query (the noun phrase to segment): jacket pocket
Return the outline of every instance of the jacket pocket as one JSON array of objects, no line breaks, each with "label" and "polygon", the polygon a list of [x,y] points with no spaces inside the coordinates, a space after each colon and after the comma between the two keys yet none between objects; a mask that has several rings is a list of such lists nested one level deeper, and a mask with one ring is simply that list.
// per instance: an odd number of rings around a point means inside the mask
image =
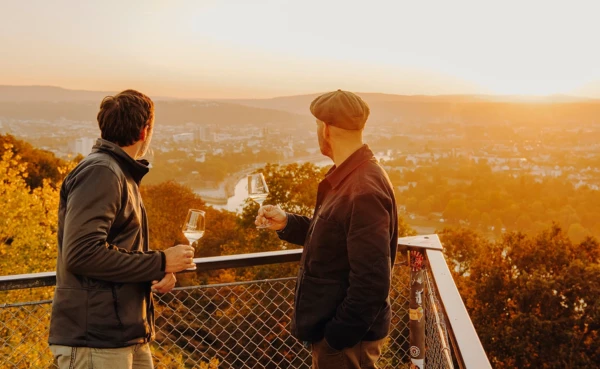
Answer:
[{"label": "jacket pocket", "polygon": [[148,314],[152,306],[150,306],[150,288],[149,284],[141,283],[122,284],[116,290],[117,300],[119,303],[119,318],[123,325],[123,338],[125,343],[138,343],[145,342],[151,333]]},{"label": "jacket pocket", "polygon": [[317,215],[310,238],[309,247],[309,259],[321,262],[327,262],[345,255],[345,237],[338,223],[332,220],[329,220]]},{"label": "jacket pocket", "polygon": [[88,291],[88,298],[87,302],[88,314],[87,328],[90,341],[103,341],[119,343],[123,341],[122,323],[120,321],[118,315],[118,301],[116,300],[112,289],[95,289]]},{"label": "jacket pocket", "polygon": [[304,274],[300,282],[299,294],[295,312],[294,331],[296,335],[300,340],[314,342],[318,341],[323,337],[325,326],[335,315],[338,306],[344,298],[344,293],[341,287],[341,283],[334,280],[318,278]]},{"label": "jacket pocket", "polygon": [[49,342],[52,344],[58,344],[74,346],[81,342],[85,342],[87,329],[86,327],[87,315],[86,309],[82,309],[82,305],[88,300],[88,291],[84,289],[66,288],[57,287],[55,290],[52,307],[52,314],[50,326],[50,337]]}]

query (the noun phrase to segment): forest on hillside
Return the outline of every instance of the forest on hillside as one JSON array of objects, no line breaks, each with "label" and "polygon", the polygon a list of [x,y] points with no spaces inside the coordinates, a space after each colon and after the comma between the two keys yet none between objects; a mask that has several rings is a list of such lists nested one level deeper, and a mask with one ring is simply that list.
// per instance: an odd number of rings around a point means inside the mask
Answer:
[{"label": "forest on hillside", "polygon": [[407,214],[411,214],[452,227],[460,226],[479,231],[491,238],[498,238],[508,231],[518,231],[529,235],[533,235],[551,227],[556,222],[574,242],[580,242],[589,236],[600,237],[600,191],[593,189],[586,185],[577,186],[566,175],[558,176],[536,176],[526,173],[516,174],[510,171],[494,172],[489,164],[484,161],[475,162],[466,158],[445,158],[434,164],[417,167],[401,172],[391,170],[390,175],[394,184],[401,189],[397,194],[399,202]]}]

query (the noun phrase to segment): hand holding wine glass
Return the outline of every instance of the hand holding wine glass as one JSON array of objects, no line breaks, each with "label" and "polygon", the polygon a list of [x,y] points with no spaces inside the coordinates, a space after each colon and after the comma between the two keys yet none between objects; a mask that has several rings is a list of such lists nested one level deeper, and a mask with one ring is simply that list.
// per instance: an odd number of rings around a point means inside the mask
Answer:
[{"label": "hand holding wine glass", "polygon": [[254,223],[258,226],[259,225],[268,224],[267,228],[278,231],[284,229],[286,226],[288,221],[286,212],[281,209],[279,205],[263,205],[259,210]]},{"label": "hand holding wine glass", "polygon": [[[205,229],[205,212],[201,210],[194,209],[190,209],[186,218],[183,228],[183,232],[185,237],[187,238],[191,245],[195,242],[199,240],[204,235]],[[194,270],[197,268],[195,267],[186,270]]]}]

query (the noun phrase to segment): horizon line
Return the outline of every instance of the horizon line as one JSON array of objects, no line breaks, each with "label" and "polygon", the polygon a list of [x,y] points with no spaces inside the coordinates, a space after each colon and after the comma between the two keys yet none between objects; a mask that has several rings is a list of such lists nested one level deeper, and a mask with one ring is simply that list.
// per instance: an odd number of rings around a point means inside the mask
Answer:
[{"label": "horizon line", "polygon": [[[537,94],[501,94],[479,93],[463,93],[441,94],[408,94],[384,92],[362,91],[358,92],[350,91],[357,94],[371,94],[395,96],[408,97],[426,97],[430,98],[441,97],[476,97],[509,98],[525,100],[530,99],[537,99],[563,97],[585,100],[596,101],[600,101],[599,97],[561,93],[541,95]],[[223,98],[189,97],[178,97],[166,95],[156,95],[152,98],[158,99],[187,100],[201,100],[216,101],[239,100],[270,100],[282,98],[289,98],[316,95],[326,93],[331,91],[279,95],[268,97],[260,97],[256,98],[250,97],[231,97]],[[118,91],[114,91],[72,88],[54,85],[30,84],[17,85],[5,84],[0,84],[0,87],[21,87],[25,88],[30,87],[53,88],[67,91],[93,93],[118,93]],[[148,94],[149,96],[155,94]],[[335,91],[336,89],[330,90]]]}]

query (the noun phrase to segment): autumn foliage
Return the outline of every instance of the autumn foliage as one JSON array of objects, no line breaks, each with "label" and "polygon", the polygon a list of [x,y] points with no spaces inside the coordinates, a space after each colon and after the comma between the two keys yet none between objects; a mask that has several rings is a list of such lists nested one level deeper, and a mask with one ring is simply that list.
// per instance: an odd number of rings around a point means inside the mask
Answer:
[{"label": "autumn foliage", "polygon": [[[447,260],[486,352],[494,368],[545,368],[596,367],[600,361],[600,247],[597,240],[587,236],[596,229],[595,207],[585,202],[588,198],[597,203],[598,195],[587,188],[575,189],[559,179],[539,182],[491,175],[484,165],[472,165],[465,170],[475,173],[471,180],[449,181],[440,170],[441,177],[428,176],[424,170],[392,177],[393,181],[418,181],[407,193],[408,199],[399,194],[398,203],[409,208],[442,212],[455,227],[441,232]],[[55,270],[58,193],[61,179],[74,164],[53,159],[24,145],[5,141],[1,149],[0,170],[0,275],[41,272]],[[297,247],[280,241],[274,233],[254,228],[254,219],[258,206],[249,200],[240,214],[213,209],[189,188],[173,181],[141,187],[149,218],[151,248],[160,249],[187,242],[180,231],[188,208],[198,208],[207,211],[207,232],[196,246],[196,257],[278,250]],[[310,215],[316,199],[316,190],[327,169],[308,164],[293,164],[285,166],[268,165],[262,169],[271,191],[266,203],[281,204],[285,210]],[[179,274],[178,279],[181,286],[294,276],[297,269],[296,263],[208,272]],[[0,318],[4,323],[0,330],[0,338],[13,340],[15,345],[26,337],[43,337],[47,328],[43,319],[32,315],[13,316],[11,311],[0,309]],[[51,287],[0,293],[1,301],[10,303],[52,299]],[[155,349],[154,356],[163,358],[168,367],[178,367],[182,360],[167,352],[180,342],[169,336],[162,338],[171,344]],[[19,355],[27,357],[27,352],[41,352],[49,359],[44,338],[28,344]],[[490,227],[497,221],[508,229],[489,238]],[[9,346],[1,346],[0,355],[15,354]],[[402,220],[402,235],[415,234]],[[450,176],[464,175],[461,169],[446,169]],[[578,232],[568,225],[582,224],[586,232]],[[512,232],[520,225],[526,226],[522,233]],[[518,187],[529,195],[513,193]],[[206,367],[217,367],[214,362],[202,364]],[[158,304],[159,312],[167,306]],[[23,368],[31,364],[24,359]]]}]

